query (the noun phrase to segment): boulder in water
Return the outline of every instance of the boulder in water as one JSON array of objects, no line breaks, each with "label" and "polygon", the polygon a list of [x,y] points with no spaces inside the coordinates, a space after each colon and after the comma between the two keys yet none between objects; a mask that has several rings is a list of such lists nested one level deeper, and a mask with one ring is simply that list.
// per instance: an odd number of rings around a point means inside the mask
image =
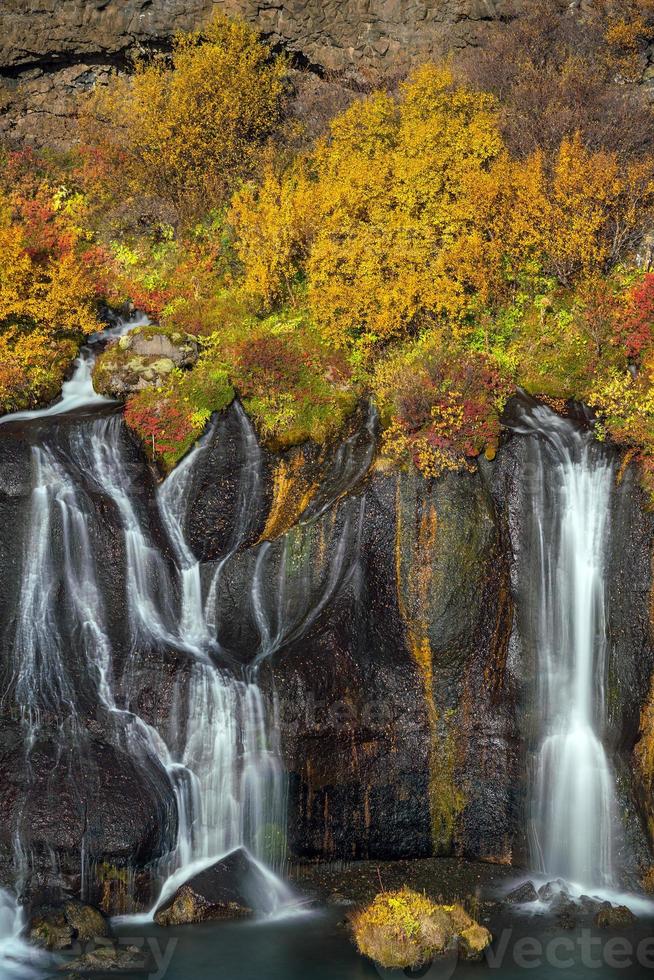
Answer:
[{"label": "boulder in water", "polygon": [[72,961],[64,964],[60,967],[61,971],[67,971],[67,976],[75,977],[92,973],[108,974],[125,971],[138,972],[144,971],[147,967],[146,958],[143,951],[135,946],[120,947],[115,941],[98,947],[85,953]]},{"label": "boulder in water", "polygon": [[354,901],[348,898],[340,892],[332,892],[327,899],[327,905],[331,907],[346,907],[354,905]]},{"label": "boulder in water", "polygon": [[539,900],[539,895],[531,881],[527,881],[513,889],[506,897],[507,902],[514,904],[522,904],[535,902]]},{"label": "boulder in water", "polygon": [[92,906],[70,899],[61,906],[43,905],[35,907],[31,913],[29,939],[37,946],[51,950],[62,950],[71,948],[74,942],[85,942],[103,940],[110,936],[109,922],[101,912]]},{"label": "boulder in water", "polygon": [[215,864],[187,880],[155,913],[155,922],[164,927],[218,919],[251,916],[257,906],[259,897],[267,892],[269,885],[266,875],[245,849],[240,848],[233,851]]},{"label": "boulder in water", "polygon": [[627,906],[614,906],[608,902],[604,902],[595,916],[594,923],[599,929],[613,929],[617,930],[627,928],[633,925],[635,921],[635,916]]},{"label": "boulder in water", "polygon": [[560,895],[569,895],[569,889],[567,884],[564,880],[559,878],[542,885],[538,890],[538,896],[541,901],[546,902],[550,902]]},{"label": "boulder in water", "polygon": [[559,894],[550,905],[550,910],[555,916],[557,925],[561,928],[571,930],[576,928],[579,908],[575,902],[567,895],[563,894]]},{"label": "boulder in water", "polygon": [[603,904],[601,900],[585,895],[581,895],[579,899],[579,904],[584,913],[589,914],[594,914],[598,912]]},{"label": "boulder in water", "polygon": [[385,969],[406,971],[421,969],[426,974],[430,963],[437,963],[436,972],[454,972],[457,957],[472,960],[479,959],[492,939],[490,932],[473,920],[460,905],[438,905],[425,896],[405,887],[397,891],[379,893],[370,905],[356,912],[352,919],[353,938],[359,951]]},{"label": "boulder in water", "polygon": [[459,938],[459,954],[460,958],[470,961],[477,961],[481,960],[484,952],[490,944],[492,940],[492,936],[489,930],[477,923],[473,924],[461,932]]},{"label": "boulder in water", "polygon": [[63,909],[46,906],[41,906],[33,911],[29,929],[29,941],[38,947],[50,950],[63,950],[72,948],[74,937],[74,930],[66,919]]},{"label": "boulder in water", "polygon": [[98,908],[71,899],[64,904],[63,910],[66,921],[73,930],[77,941],[84,942],[108,937],[110,933],[109,921]]}]

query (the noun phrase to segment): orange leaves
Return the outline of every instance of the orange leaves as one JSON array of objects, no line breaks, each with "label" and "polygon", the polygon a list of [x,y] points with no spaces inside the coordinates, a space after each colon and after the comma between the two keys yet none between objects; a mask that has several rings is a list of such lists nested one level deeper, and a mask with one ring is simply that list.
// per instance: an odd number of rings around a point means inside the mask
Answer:
[{"label": "orange leaves", "polygon": [[100,324],[97,318],[99,259],[97,254],[87,257],[83,250],[74,248],[79,236],[77,228],[62,215],[55,216],[56,208],[47,183],[33,187],[17,186],[11,199],[0,192],[0,409],[10,410],[34,404],[55,396],[67,365],[74,356],[81,336],[97,330]]},{"label": "orange leaves", "polygon": [[486,306],[508,298],[512,290],[530,268],[554,277],[562,285],[570,288],[599,273],[606,273],[627,257],[650,226],[654,212],[654,161],[648,160],[622,167],[614,154],[587,151],[579,136],[563,141],[551,168],[547,168],[539,152],[521,162],[503,152],[488,171],[470,175],[460,205],[467,229],[449,255],[453,275],[458,271]]}]

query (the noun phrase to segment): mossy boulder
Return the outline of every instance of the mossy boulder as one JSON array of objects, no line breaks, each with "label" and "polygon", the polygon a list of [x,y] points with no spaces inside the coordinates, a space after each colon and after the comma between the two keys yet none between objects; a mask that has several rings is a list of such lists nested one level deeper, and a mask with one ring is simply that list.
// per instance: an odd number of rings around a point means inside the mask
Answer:
[{"label": "mossy boulder", "polygon": [[105,974],[120,973],[131,971],[140,973],[145,971],[147,965],[143,950],[135,946],[120,946],[114,940],[89,951],[72,961],[61,965],[60,970],[68,976],[84,976],[95,973]]},{"label": "mossy boulder", "polygon": [[594,919],[594,923],[596,927],[601,929],[620,930],[627,928],[633,925],[635,921],[635,917],[632,911],[626,906],[613,906],[610,902],[605,902],[601,906]]},{"label": "mossy boulder", "polygon": [[29,932],[29,939],[31,943],[40,948],[56,951],[70,949],[74,940],[74,932],[64,915],[63,909],[48,907],[40,907],[32,913]]},{"label": "mossy boulder", "polygon": [[405,887],[397,891],[379,893],[372,903],[355,914],[352,920],[353,932],[358,951],[386,969],[416,969],[441,956],[458,953],[464,959],[479,959],[491,941],[490,933],[471,918],[460,905],[438,905],[427,897]]},{"label": "mossy boulder", "polygon": [[491,934],[486,928],[477,923],[473,923],[472,925],[461,931],[459,938],[459,954],[462,959],[476,961],[481,959],[485,950],[489,945],[491,941]]},{"label": "mossy boulder", "polygon": [[194,338],[181,333],[154,326],[138,328],[108,345],[104,352],[97,359],[93,375],[94,386],[99,393],[121,399],[149,387],[156,387],[166,380],[176,368],[189,369],[195,365],[199,357],[198,344]]},{"label": "mossy boulder", "polygon": [[81,942],[85,942],[108,937],[111,933],[108,919],[96,908],[78,901],[71,900],[66,902],[63,908],[65,919],[75,933],[75,939]]},{"label": "mossy boulder", "polygon": [[74,942],[86,942],[103,940],[110,936],[109,922],[98,909],[76,900],[70,900],[59,906],[44,905],[34,908],[30,917],[29,938],[34,945],[50,950],[63,950],[71,948]]}]

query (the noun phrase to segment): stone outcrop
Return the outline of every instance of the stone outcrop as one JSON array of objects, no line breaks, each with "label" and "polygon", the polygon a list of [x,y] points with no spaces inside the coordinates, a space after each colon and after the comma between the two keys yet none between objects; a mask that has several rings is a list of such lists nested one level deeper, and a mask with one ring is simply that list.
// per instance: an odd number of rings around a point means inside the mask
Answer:
[{"label": "stone outcrop", "polygon": [[294,0],[283,3],[248,0],[64,0],[42,1],[5,0],[0,11],[0,67],[15,72],[27,67],[73,63],[106,64],[140,47],[165,47],[176,31],[197,27],[216,10],[246,18],[266,37],[314,65],[332,69],[389,64],[394,68],[460,46],[477,43],[487,22],[513,16],[521,0],[445,0],[437,3],[420,0]]},{"label": "stone outcrop", "polygon": [[30,915],[29,932],[30,941],[37,946],[51,950],[70,949],[74,942],[85,943],[101,941],[107,939],[111,934],[109,922],[98,909],[78,901],[67,901],[61,907],[45,906],[33,908]]},{"label": "stone outcrop", "polygon": [[175,368],[188,369],[198,361],[198,346],[195,340],[182,334],[153,327],[142,327],[119,339],[111,342],[96,363],[93,374],[94,388],[101,394],[120,399],[145,388],[161,385]]},{"label": "stone outcrop", "polygon": [[287,3],[247,0],[48,0],[44,2],[5,0],[0,6],[0,135],[18,143],[69,145],[75,138],[74,114],[81,98],[111,70],[124,68],[130,56],[143,49],[166,50],[176,32],[199,27],[216,10],[249,20],[273,45],[289,51],[301,65],[358,76],[368,80],[378,74],[396,73],[413,64],[463,46],[479,44],[490,24],[509,18],[526,5],[526,0],[392,0],[291,0]]}]

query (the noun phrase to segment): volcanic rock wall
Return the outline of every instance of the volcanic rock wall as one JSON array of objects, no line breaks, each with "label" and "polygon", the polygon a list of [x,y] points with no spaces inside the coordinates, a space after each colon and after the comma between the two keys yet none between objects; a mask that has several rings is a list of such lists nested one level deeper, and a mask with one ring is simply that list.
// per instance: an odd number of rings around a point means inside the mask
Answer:
[{"label": "volcanic rock wall", "polygon": [[512,17],[526,0],[325,0],[291,0],[285,4],[269,0],[134,0],[5,0],[0,6],[0,135],[20,143],[66,145],[75,139],[74,115],[79,99],[111,70],[126,65],[129,56],[143,49],[166,50],[176,32],[199,27],[215,10],[248,19],[271,43],[290,52],[300,64],[369,78],[381,73],[396,73],[413,64],[467,45],[477,45],[491,23]]}]

